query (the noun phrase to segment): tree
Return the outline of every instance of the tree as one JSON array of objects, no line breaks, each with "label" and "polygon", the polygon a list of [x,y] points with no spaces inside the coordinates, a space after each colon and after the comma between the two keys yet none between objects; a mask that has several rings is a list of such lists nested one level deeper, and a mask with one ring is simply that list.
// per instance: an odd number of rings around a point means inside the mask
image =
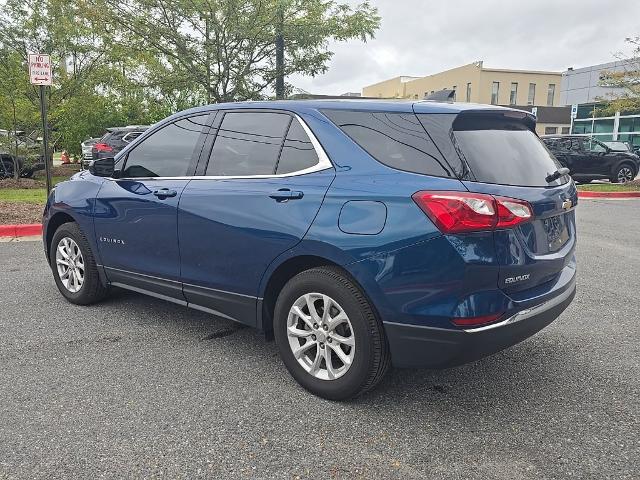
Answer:
[{"label": "tree", "polygon": [[625,67],[623,71],[610,71],[602,72],[600,81],[600,85],[610,87],[623,88],[623,93],[615,98],[611,99],[604,105],[598,109],[598,115],[613,115],[616,111],[620,111],[624,113],[638,113],[640,110],[640,36],[626,38],[626,42],[633,48],[633,53],[631,58],[625,58],[619,53],[618,58],[625,61]]},{"label": "tree", "polygon": [[[250,99],[264,99],[272,92],[279,72],[286,77],[295,73],[313,76],[326,72],[332,53],[328,48],[328,40],[345,41],[356,38],[364,41],[373,37],[381,22],[376,8],[365,2],[355,7],[327,0],[99,0],[95,5],[96,15],[101,15],[109,31],[119,30],[116,42],[143,55],[148,54],[153,60],[146,63],[147,86],[153,87],[164,93],[181,91],[188,92],[194,98],[204,97],[208,103]],[[280,35],[283,41],[286,54],[283,65],[276,65],[276,39]]]}]

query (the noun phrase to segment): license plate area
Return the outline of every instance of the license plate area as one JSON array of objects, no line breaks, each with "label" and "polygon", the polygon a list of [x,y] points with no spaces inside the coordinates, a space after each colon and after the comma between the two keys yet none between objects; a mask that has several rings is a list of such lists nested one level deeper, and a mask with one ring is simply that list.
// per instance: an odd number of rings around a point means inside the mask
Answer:
[{"label": "license plate area", "polygon": [[566,244],[569,239],[569,232],[566,218],[566,214],[563,214],[543,219],[543,228],[546,234],[546,240],[550,251],[554,252],[562,248]]}]

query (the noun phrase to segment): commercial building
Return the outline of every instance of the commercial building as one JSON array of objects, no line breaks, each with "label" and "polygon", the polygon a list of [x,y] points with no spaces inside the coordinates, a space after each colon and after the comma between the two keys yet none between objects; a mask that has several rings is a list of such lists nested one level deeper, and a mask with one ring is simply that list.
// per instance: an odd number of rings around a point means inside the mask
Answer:
[{"label": "commercial building", "polygon": [[600,85],[604,72],[623,72],[636,69],[638,66],[638,59],[625,60],[590,66],[576,69],[570,68],[562,74],[562,79],[560,85],[560,102],[562,105],[585,104],[596,102],[600,100],[609,100],[618,96],[624,93],[624,89]]},{"label": "commercial building", "polygon": [[560,106],[559,93],[562,72],[532,71],[485,68],[482,61],[480,61],[423,77],[398,76],[363,88],[363,97],[394,98],[409,98],[420,99],[439,90],[452,89],[456,92],[455,101],[465,102],[503,105]]},{"label": "commercial building", "polygon": [[576,117],[572,123],[572,133],[586,135],[601,141],[620,141],[636,147],[640,146],[640,114],[627,115],[623,115],[619,112],[609,116],[603,116],[598,114],[598,103],[584,104],[578,105]]}]

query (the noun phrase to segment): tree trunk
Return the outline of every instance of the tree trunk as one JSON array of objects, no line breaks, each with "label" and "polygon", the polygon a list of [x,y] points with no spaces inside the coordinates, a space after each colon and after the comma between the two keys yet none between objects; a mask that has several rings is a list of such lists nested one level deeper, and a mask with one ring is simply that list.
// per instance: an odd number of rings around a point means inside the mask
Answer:
[{"label": "tree trunk", "polygon": [[285,94],[284,73],[284,47],[285,49],[283,31],[284,17],[284,13],[282,5],[278,5],[278,12],[275,43],[276,79],[275,83],[276,97],[278,99],[284,99]]},{"label": "tree trunk", "polygon": [[12,125],[13,130],[14,142],[14,157],[13,161],[14,165],[14,178],[17,182],[20,178],[20,166],[18,158],[18,139],[16,134],[17,130],[17,120],[15,99],[12,99],[13,127]]}]

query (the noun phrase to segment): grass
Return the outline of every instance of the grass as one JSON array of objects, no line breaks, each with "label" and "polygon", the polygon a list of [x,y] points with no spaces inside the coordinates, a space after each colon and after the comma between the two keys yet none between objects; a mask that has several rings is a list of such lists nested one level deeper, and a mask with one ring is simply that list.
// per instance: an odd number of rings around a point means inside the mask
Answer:
[{"label": "grass", "polygon": [[0,201],[15,202],[26,203],[41,204],[43,205],[46,201],[46,189],[0,189]]},{"label": "grass", "polygon": [[[47,197],[46,192],[46,188],[34,188],[30,189],[10,188],[2,188],[0,191],[0,201],[15,202],[39,204],[44,205]],[[52,179],[52,185],[55,185],[60,182],[67,180],[68,176],[54,176]]]},{"label": "grass", "polygon": [[597,184],[581,184],[577,186],[578,190],[581,191],[606,192],[621,192],[640,191],[640,184],[625,184],[603,183]]}]

